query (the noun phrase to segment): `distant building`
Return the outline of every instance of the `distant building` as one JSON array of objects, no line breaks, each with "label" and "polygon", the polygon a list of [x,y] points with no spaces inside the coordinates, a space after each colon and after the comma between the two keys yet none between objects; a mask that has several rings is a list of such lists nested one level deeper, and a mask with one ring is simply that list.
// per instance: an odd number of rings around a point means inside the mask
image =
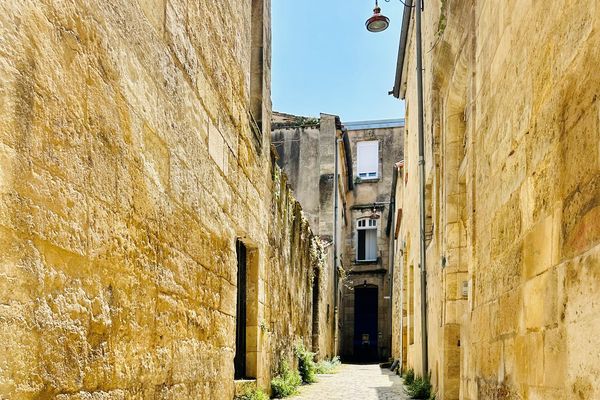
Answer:
[{"label": "distant building", "polygon": [[330,240],[334,243],[329,256],[339,273],[336,306],[339,335],[337,346],[344,360],[375,361],[386,359],[391,356],[391,324],[390,225],[392,221],[387,217],[392,195],[395,163],[402,158],[403,120],[366,121],[342,124],[337,116],[323,114],[317,119],[274,113],[272,141],[279,155],[278,163],[289,177],[289,183],[313,227],[319,226],[318,233],[325,242]]}]

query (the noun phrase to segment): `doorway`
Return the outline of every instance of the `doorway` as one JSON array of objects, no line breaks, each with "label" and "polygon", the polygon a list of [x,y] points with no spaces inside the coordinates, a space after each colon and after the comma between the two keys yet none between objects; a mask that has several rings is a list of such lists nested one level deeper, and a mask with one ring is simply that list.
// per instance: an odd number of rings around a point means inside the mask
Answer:
[{"label": "doorway", "polygon": [[355,293],[354,316],[354,357],[357,362],[365,363],[376,362],[379,360],[378,353],[378,288],[374,286],[358,287],[354,289]]},{"label": "doorway", "polygon": [[320,326],[319,315],[319,309],[320,305],[319,300],[320,276],[320,272],[319,268],[314,268],[314,275],[312,293],[312,351],[317,354],[319,354],[319,330]]},{"label": "doorway", "polygon": [[247,249],[243,242],[238,239],[236,243],[237,263],[237,296],[236,319],[236,351],[234,359],[235,379],[242,379],[246,377],[246,329],[247,324],[246,322],[247,306],[246,302],[247,296]]}]

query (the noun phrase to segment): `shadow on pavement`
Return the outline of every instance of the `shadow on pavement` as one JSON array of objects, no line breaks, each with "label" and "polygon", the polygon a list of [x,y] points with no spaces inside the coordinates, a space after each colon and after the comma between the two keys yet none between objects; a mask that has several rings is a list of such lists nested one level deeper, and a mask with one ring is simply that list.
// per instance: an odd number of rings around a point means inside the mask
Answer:
[{"label": "shadow on pavement", "polygon": [[386,368],[381,368],[382,375],[384,375],[392,382],[392,386],[380,387],[376,387],[377,397],[378,400],[402,400],[409,399],[405,392],[403,383],[402,378],[393,372]]}]

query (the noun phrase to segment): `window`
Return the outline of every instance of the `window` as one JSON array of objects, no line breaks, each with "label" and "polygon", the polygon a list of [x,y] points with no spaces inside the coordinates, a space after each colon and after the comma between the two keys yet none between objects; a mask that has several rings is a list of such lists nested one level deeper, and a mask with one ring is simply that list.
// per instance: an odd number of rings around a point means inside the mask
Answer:
[{"label": "window", "polygon": [[236,243],[237,263],[237,295],[236,318],[236,348],[234,362],[235,379],[242,379],[246,377],[246,352],[247,348],[246,343],[246,338],[247,294],[247,249],[243,243],[239,239]]},{"label": "window", "polygon": [[368,218],[357,220],[357,261],[377,261],[377,220]]},{"label": "window", "polygon": [[[235,345],[234,368],[234,379],[253,379],[257,378],[258,356],[258,338],[254,332],[260,331],[257,310],[259,309],[258,290],[259,263],[258,250],[248,246],[238,238],[236,242],[237,266],[237,280]],[[226,295],[232,296],[233,292]]]},{"label": "window", "polygon": [[259,152],[262,150],[263,132],[263,106],[264,58],[264,0],[252,0],[251,23],[251,32],[250,45],[251,49],[250,72],[250,103],[249,116],[251,128],[256,147]]},{"label": "window", "polygon": [[374,179],[378,178],[379,162],[379,153],[378,149],[379,141],[363,141],[357,143],[357,169],[358,177],[362,179]]}]

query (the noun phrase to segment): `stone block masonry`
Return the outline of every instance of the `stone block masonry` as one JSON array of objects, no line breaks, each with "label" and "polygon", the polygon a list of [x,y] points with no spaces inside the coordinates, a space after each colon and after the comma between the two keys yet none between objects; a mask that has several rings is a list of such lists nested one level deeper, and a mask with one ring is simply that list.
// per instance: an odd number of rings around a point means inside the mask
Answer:
[{"label": "stone block masonry", "polygon": [[[427,248],[427,313],[430,373],[439,399],[600,399],[600,336],[600,273],[600,108],[598,103],[600,43],[600,8],[595,0],[555,2],[435,0],[427,3],[423,14],[425,142],[427,201],[427,216],[433,218],[433,236]],[[402,287],[396,292],[403,297],[401,337],[406,365],[422,370],[418,208],[409,208],[418,201],[418,106],[415,70],[415,39],[412,27],[405,54],[407,126],[404,188],[403,193],[404,215],[396,247],[404,249],[397,269]]]},{"label": "stone block masonry", "polygon": [[[318,243],[270,158],[269,136],[253,130],[249,114],[251,98],[262,117],[262,132],[270,132],[270,0],[202,2],[181,0],[123,1],[8,1],[0,3],[0,399],[232,399],[234,392],[234,357],[236,350],[236,324],[246,324],[246,375],[266,389],[281,359],[291,360],[291,349],[297,340],[311,343],[312,273],[320,264]],[[238,275],[235,243],[240,239],[247,248],[246,321],[236,321]],[[252,82],[261,67],[262,89],[256,92]]]}]

